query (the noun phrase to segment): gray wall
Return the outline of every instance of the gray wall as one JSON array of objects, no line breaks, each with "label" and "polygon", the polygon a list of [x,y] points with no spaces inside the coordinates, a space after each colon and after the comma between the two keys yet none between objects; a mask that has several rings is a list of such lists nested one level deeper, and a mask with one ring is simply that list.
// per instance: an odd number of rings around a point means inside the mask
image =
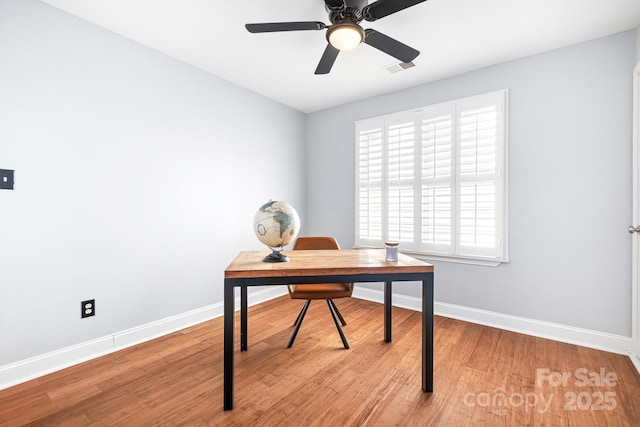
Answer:
[{"label": "gray wall", "polygon": [[[417,87],[307,115],[307,205],[309,232],[313,234],[334,234],[345,248],[354,243],[354,121],[504,88],[510,89],[510,218],[510,263],[492,267],[436,262],[436,301],[627,336],[631,335],[631,268],[630,239],[626,230],[631,216],[632,70],[635,63],[635,30],[506,63]],[[397,292],[418,297],[417,286],[396,286]],[[418,58],[418,67],[428,67],[428,58]]]},{"label": "gray wall", "polygon": [[[16,170],[16,190],[0,192],[0,366],[222,301],[222,272],[238,250],[263,249],[252,233],[253,212],[269,198],[286,200],[299,208],[304,224],[304,114],[241,88],[33,0],[1,0],[0,5],[0,168]],[[80,300],[96,298],[97,316],[80,320]]]}]

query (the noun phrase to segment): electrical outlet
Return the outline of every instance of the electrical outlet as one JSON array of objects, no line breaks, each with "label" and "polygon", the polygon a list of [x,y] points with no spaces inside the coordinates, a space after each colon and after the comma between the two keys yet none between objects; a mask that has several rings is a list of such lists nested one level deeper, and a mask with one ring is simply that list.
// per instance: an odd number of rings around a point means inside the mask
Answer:
[{"label": "electrical outlet", "polygon": [[95,301],[93,298],[92,300],[88,300],[84,301],[81,302],[81,318],[83,318],[90,317],[95,315]]},{"label": "electrical outlet", "polygon": [[14,188],[14,170],[12,170],[0,169],[0,189],[4,189],[13,190]]}]

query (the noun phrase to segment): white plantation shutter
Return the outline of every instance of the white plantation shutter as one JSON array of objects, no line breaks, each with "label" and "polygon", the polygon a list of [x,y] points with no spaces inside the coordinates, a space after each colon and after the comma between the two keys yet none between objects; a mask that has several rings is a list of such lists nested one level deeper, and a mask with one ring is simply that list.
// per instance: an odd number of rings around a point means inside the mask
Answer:
[{"label": "white plantation shutter", "polygon": [[449,107],[442,109],[436,109],[423,113],[421,126],[422,154],[421,168],[422,172],[422,225],[421,238],[423,251],[444,254],[453,254],[452,226],[453,202],[452,195],[453,175],[453,113]]},{"label": "white plantation shutter", "polygon": [[458,156],[459,186],[457,193],[459,198],[459,253],[463,255],[494,256],[501,252],[502,234],[498,229],[502,224],[500,193],[503,187],[499,181],[503,171],[502,163],[503,139],[502,103],[496,102],[496,96],[486,96],[460,103],[457,108],[458,120],[458,140],[459,152]]},{"label": "white plantation shutter", "polygon": [[387,240],[409,243],[414,241],[414,156],[414,125],[413,121],[404,120],[399,123],[388,125],[386,130],[387,138]]},{"label": "white plantation shutter", "polygon": [[505,90],[423,108],[419,110],[356,123],[357,151],[357,221],[356,246],[382,246],[385,241],[399,241],[401,250],[452,258],[484,259],[506,261],[506,113],[507,91]]},{"label": "white plantation shutter", "polygon": [[369,244],[375,244],[383,239],[383,233],[382,214],[383,210],[382,201],[383,171],[382,140],[383,131],[382,122],[378,123],[373,122],[358,131],[358,172],[357,213],[358,235],[360,240]]}]

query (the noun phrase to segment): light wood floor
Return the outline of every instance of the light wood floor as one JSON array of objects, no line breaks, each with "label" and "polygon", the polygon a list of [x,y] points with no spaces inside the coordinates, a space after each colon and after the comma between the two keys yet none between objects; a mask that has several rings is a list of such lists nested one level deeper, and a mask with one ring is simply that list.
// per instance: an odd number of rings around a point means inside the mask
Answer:
[{"label": "light wood floor", "polygon": [[344,349],[324,301],[313,302],[293,348],[285,347],[301,302],[283,297],[249,308],[249,352],[235,354],[235,410],[222,412],[222,322],[221,318],[25,383],[0,392],[0,425],[80,426],[85,425],[118,426],[162,425],[261,426],[474,426],[640,426],[640,376],[627,357],[440,317],[435,320],[434,394],[423,394],[420,381],[420,313],[393,308],[393,343],[383,343],[383,305],[355,299],[336,301],[349,324],[344,329],[352,349]]}]

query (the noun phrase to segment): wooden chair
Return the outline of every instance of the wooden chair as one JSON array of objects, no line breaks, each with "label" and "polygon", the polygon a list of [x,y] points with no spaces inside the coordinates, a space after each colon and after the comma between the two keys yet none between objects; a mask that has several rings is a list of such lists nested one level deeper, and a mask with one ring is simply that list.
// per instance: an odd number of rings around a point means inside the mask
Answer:
[{"label": "wooden chair", "polygon": [[[287,346],[288,349],[292,346],[310,304],[312,300],[326,300],[328,306],[331,313],[345,349],[349,349],[349,345],[340,325],[345,326],[346,322],[332,299],[351,297],[354,285],[353,283],[330,283],[328,284],[300,284],[288,285],[289,294],[292,299],[304,299],[306,301],[294,324],[294,329]],[[293,248],[295,250],[309,250],[340,249],[338,242],[333,237],[315,236],[313,237],[299,237],[296,241]]]}]

